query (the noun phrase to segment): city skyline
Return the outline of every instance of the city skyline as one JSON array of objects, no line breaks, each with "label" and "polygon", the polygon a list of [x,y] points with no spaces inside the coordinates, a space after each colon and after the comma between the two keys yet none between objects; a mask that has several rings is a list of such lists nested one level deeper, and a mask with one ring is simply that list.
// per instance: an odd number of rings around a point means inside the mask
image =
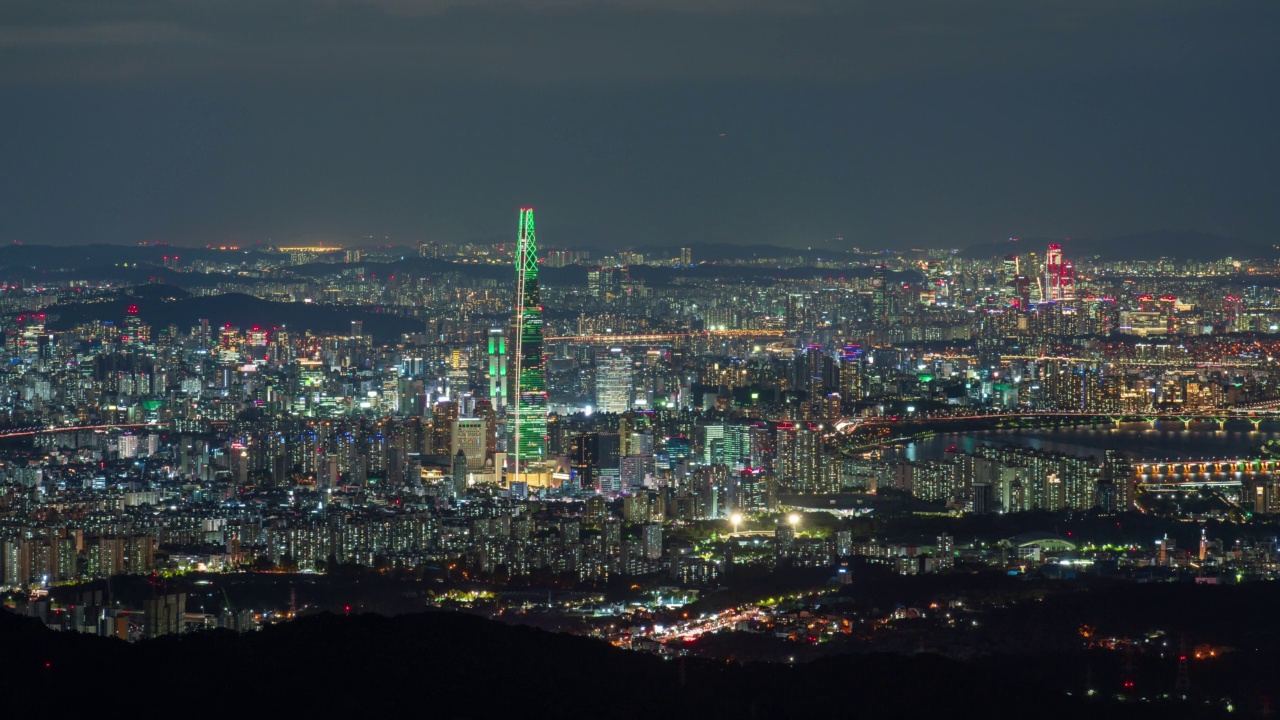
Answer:
[{"label": "city skyline", "polygon": [[1280,138],[1271,125],[1280,108],[1280,4],[1272,0],[238,0],[9,0],[0,19],[0,642],[7,652],[0,693],[10,713],[85,715],[113,705],[244,715],[284,708],[296,717],[500,717],[543,710],[562,718],[1091,718],[1270,719],[1280,695],[1280,348]]},{"label": "city skyline", "polygon": [[[1280,280],[1280,258],[1210,243],[1203,256],[1118,260],[1040,239],[996,244],[999,254],[928,251],[826,255],[770,251],[711,261],[702,247],[602,253],[544,247],[530,206],[509,209],[516,231],[496,245],[425,242],[414,248],[100,246],[53,254],[32,246],[8,246],[0,277],[0,638],[25,622],[43,650],[18,642],[17,665],[45,657],[45,678],[90,689],[112,677],[89,660],[123,652],[150,657],[175,636],[197,648],[216,633],[226,652],[283,637],[375,636],[374,622],[391,623],[400,642],[435,643],[441,657],[491,668],[491,649],[439,637],[439,629],[469,627],[509,650],[528,624],[577,637],[579,657],[624,664],[637,656],[675,674],[710,662],[717,673],[815,679],[834,663],[902,663],[913,689],[936,653],[960,671],[991,678],[990,661],[1023,668],[1020,687],[1063,708],[1079,699],[1100,717],[1144,702],[1216,716],[1265,716],[1266,687],[1248,671],[1280,650],[1248,617],[1224,627],[1222,606],[1273,607],[1280,577]],[[920,709],[925,700],[893,700],[890,682],[867,685],[868,707]],[[464,691],[475,706],[506,708],[478,686]],[[369,668],[418,668],[419,660],[372,659]],[[582,690],[543,690],[549,701],[581,702]],[[794,716],[792,692],[785,703],[757,717]],[[668,715],[710,715],[681,702]],[[1098,667],[1068,678],[1057,667]]]}]

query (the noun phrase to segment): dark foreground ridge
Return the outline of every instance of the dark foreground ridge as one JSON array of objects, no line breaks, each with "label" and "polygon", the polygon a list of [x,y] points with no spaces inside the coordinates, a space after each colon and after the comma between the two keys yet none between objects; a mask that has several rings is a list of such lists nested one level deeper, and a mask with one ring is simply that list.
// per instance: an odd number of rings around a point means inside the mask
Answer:
[{"label": "dark foreground ridge", "polygon": [[482,718],[521,714],[531,717],[656,718],[790,718],[1107,717],[1199,717],[1198,709],[1083,698],[1050,689],[1054,663],[992,658],[963,663],[928,654],[913,656],[867,655],[835,657],[797,666],[725,663],[690,658],[671,660],[617,649],[595,640],[509,626],[464,614],[428,613],[395,617],[317,615],[245,635],[214,631],[134,643],[48,631],[32,620],[0,612],[0,640],[9,659],[0,678],[0,690],[10,711],[58,708],[60,715],[137,703],[179,714],[223,712],[357,713],[362,718],[381,713],[424,713],[436,718]]}]

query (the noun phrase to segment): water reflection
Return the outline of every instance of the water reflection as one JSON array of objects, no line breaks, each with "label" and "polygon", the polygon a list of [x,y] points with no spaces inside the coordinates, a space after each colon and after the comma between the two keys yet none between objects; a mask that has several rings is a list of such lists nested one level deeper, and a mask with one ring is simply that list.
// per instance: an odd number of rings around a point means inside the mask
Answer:
[{"label": "water reflection", "polygon": [[1160,460],[1187,460],[1255,457],[1260,444],[1280,436],[1271,422],[1261,431],[1236,427],[1220,430],[1211,425],[1194,425],[1189,429],[1183,429],[1180,423],[1172,423],[1172,428],[1160,422],[1154,430],[1148,423],[1126,423],[1117,428],[1110,426],[1062,428],[1010,429],[941,434],[927,439],[910,443],[898,454],[912,461],[941,458],[947,449],[952,447],[968,452],[983,444],[1002,445],[1017,445],[1043,450],[1102,457],[1107,449],[1118,450],[1131,459]]}]

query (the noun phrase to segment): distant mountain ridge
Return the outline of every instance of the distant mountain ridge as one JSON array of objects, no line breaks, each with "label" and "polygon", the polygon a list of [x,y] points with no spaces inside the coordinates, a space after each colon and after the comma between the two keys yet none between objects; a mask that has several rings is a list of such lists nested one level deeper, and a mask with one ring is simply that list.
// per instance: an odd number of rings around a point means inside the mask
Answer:
[{"label": "distant mountain ridge", "polygon": [[[1034,671],[1047,665],[1003,658],[962,663],[932,654],[829,657],[802,666],[729,663],[694,656],[667,662],[651,654],[621,650],[599,640],[514,626],[459,613],[430,612],[396,617],[315,615],[239,635],[227,630],[200,631],[131,643],[86,634],[49,631],[36,620],[0,611],[0,642],[4,642],[9,666],[0,677],[0,688],[13,715],[46,711],[52,697],[68,718],[100,712],[104,698],[132,685],[145,687],[149,707],[194,708],[193,687],[214,687],[232,667],[242,679],[232,688],[206,692],[193,716],[232,717],[257,714],[254,709],[285,707],[295,717],[614,718],[622,720],[735,718],[760,720],[849,717],[850,707],[870,717],[945,717],[959,696],[974,717],[1015,717],[1032,707],[1039,718],[1082,717],[1087,706]],[[573,682],[548,682],[548,669],[573,669]],[[327,684],[316,676],[335,666],[342,672]],[[496,681],[495,668],[521,668]],[[1008,680],[1005,686],[982,681],[993,676]]]},{"label": "distant mountain ridge", "polygon": [[375,308],[353,308],[303,303],[274,302],[238,293],[228,293],[216,296],[189,296],[179,288],[155,285],[130,295],[120,295],[117,299],[87,303],[67,303],[51,306],[46,310],[53,318],[48,325],[53,330],[66,330],[79,324],[106,321],[122,323],[129,305],[137,305],[140,317],[155,328],[173,325],[183,332],[197,324],[202,317],[208,319],[213,327],[229,324],[244,329],[257,325],[266,328],[285,326],[295,332],[309,330],[319,333],[344,333],[349,331],[353,320],[363,321],[365,332],[380,342],[393,342],[404,333],[421,332],[425,326],[424,321],[380,312]]},{"label": "distant mountain ridge", "polygon": [[[788,247],[766,244],[736,245],[725,243],[709,243],[701,244],[693,243],[681,247],[690,247],[694,262],[712,262],[730,260],[747,260],[759,258],[788,258],[803,257],[809,260],[817,258],[844,259],[870,259],[877,251],[869,249],[857,254],[845,247],[817,244],[803,248]],[[652,245],[637,246],[633,251],[644,255],[648,258],[679,257],[680,246]],[[607,254],[613,251],[601,250],[592,253]]]},{"label": "distant mountain ridge", "polygon": [[1001,241],[971,246],[963,251],[963,256],[971,258],[984,258],[1036,252],[1043,255],[1048,243],[1060,243],[1067,258],[1098,258],[1104,260],[1154,260],[1163,257],[1183,260],[1212,261],[1226,258],[1249,259],[1280,258],[1280,252],[1275,247],[1224,236],[1194,231],[1152,231],[1103,239],[1025,239],[1014,241]]}]

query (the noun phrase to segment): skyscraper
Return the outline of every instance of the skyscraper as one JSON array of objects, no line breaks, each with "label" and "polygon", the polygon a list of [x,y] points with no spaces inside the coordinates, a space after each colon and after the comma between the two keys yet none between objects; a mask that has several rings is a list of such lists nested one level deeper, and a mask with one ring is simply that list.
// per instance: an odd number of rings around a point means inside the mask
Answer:
[{"label": "skyscraper", "polygon": [[821,345],[810,344],[801,351],[796,359],[797,365],[797,389],[802,389],[807,392],[810,401],[816,401],[824,395],[826,390],[826,366],[830,362]]},{"label": "skyscraper", "polygon": [[513,388],[509,394],[513,418],[508,424],[510,436],[508,449],[512,463],[510,480],[527,482],[531,486],[546,484],[549,476],[545,471],[547,420],[547,397],[545,379],[545,359],[543,355],[542,309],[538,281],[538,267],[533,208],[521,208],[520,213],[516,258],[516,293],[512,337],[514,341],[514,367],[509,374]]},{"label": "skyscraper", "polygon": [[1035,303],[1043,301],[1045,297],[1044,277],[1045,269],[1040,263],[1037,253],[1032,252],[1027,254],[1027,262],[1021,268],[1021,272],[1029,278],[1030,302]]},{"label": "skyscraper", "polygon": [[487,374],[489,399],[496,411],[505,411],[507,406],[508,380],[507,365],[508,361],[507,340],[505,331],[500,328],[492,328],[488,334],[488,361]]},{"label": "skyscraper", "polygon": [[450,450],[455,454],[462,452],[466,456],[469,467],[478,469],[484,467],[487,454],[486,443],[487,434],[486,419],[478,417],[460,417],[452,421]]},{"label": "skyscraper", "polygon": [[1005,257],[1002,264],[1004,285],[1011,287],[1014,285],[1017,276],[1021,274],[1020,269],[1019,255],[1012,254]]},{"label": "skyscraper", "polygon": [[598,356],[596,360],[596,411],[604,413],[625,413],[631,409],[632,374],[632,359],[620,348],[611,348],[607,355]]},{"label": "skyscraper", "polygon": [[136,347],[140,347],[146,344],[149,339],[149,330],[142,320],[139,314],[139,310],[137,305],[131,304],[127,307],[126,314],[124,323],[125,335],[121,340],[126,340],[129,345]]},{"label": "skyscraper", "polygon": [[888,280],[887,266],[883,264],[877,264],[872,271],[871,282],[872,288],[871,311],[873,321],[883,323],[888,321],[887,284]]},{"label": "skyscraper", "polygon": [[1046,299],[1052,301],[1060,300],[1060,291],[1059,280],[1061,275],[1062,259],[1062,253],[1061,246],[1057,244],[1050,244],[1046,253],[1045,276]]},{"label": "skyscraper", "polygon": [[1064,261],[1061,244],[1049,244],[1046,256],[1045,275],[1046,299],[1053,301],[1065,301],[1074,299],[1074,268],[1072,263]]}]

